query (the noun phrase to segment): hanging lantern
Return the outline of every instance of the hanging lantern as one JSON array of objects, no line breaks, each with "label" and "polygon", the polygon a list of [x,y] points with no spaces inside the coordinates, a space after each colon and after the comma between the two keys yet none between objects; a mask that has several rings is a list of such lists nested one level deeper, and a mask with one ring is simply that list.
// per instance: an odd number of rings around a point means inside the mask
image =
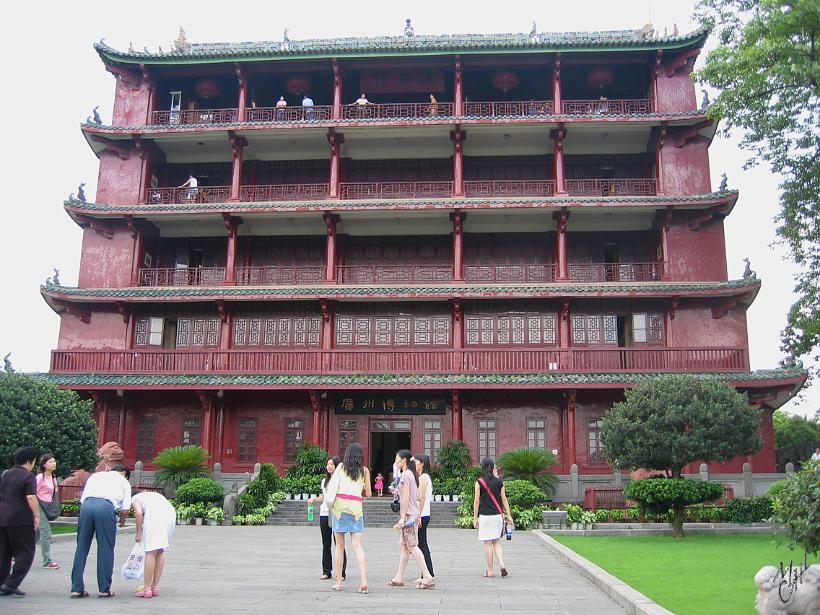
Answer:
[{"label": "hanging lantern", "polygon": [[309,92],[312,86],[312,81],[309,76],[301,74],[293,75],[287,78],[285,82],[285,90],[292,94],[304,94]]},{"label": "hanging lantern", "polygon": [[220,93],[220,88],[219,84],[215,79],[209,78],[201,78],[196,81],[194,87],[195,92],[201,99],[208,100],[218,97]]},{"label": "hanging lantern", "polygon": [[516,73],[509,71],[497,71],[492,76],[492,82],[494,87],[506,94],[508,92],[515,89],[519,84],[519,78]]},{"label": "hanging lantern", "polygon": [[602,89],[607,87],[613,83],[615,79],[615,75],[613,70],[607,67],[596,67],[589,69],[586,75],[586,81],[589,86],[596,89]]}]

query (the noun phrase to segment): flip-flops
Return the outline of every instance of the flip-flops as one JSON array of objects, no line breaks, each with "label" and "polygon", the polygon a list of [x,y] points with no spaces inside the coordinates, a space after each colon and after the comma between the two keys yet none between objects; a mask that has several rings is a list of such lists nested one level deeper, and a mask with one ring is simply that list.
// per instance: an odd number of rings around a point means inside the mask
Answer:
[{"label": "flip-flops", "polygon": [[406,584],[402,581],[396,581],[392,579],[387,582],[388,587],[389,586],[396,587],[402,587]]},{"label": "flip-flops", "polygon": [[506,568],[505,567],[501,567],[500,569],[501,575],[502,577],[506,577],[509,574]]},{"label": "flip-flops", "polygon": [[495,573],[488,570],[485,570],[482,576],[489,578],[494,577],[495,577]]},{"label": "flip-flops", "polygon": [[103,592],[98,594],[98,598],[111,598],[115,597],[115,593],[109,590],[105,592]]},{"label": "flip-flops", "polygon": [[71,599],[78,599],[85,598],[89,597],[89,593],[87,591],[83,591],[79,593],[72,593],[70,596]]}]

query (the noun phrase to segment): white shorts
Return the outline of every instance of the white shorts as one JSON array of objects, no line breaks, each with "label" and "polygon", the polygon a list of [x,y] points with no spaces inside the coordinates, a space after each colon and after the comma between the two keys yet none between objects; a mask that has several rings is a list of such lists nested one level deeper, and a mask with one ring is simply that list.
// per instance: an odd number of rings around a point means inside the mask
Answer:
[{"label": "white shorts", "polygon": [[500,539],[503,531],[503,518],[501,514],[495,515],[479,515],[478,522],[478,541],[488,541]]}]

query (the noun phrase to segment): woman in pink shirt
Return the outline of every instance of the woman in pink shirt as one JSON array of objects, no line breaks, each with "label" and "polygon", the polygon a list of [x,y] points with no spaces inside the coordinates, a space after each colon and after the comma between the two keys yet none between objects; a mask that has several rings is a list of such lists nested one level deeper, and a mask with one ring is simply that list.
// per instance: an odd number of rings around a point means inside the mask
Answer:
[{"label": "woman in pink shirt", "polygon": [[50,522],[43,507],[43,503],[50,503],[54,497],[57,489],[57,482],[54,475],[57,465],[56,459],[50,454],[45,454],[40,457],[36,479],[37,490],[36,495],[40,504],[40,515],[41,521],[39,529],[39,536],[43,560],[43,567],[56,570],[60,568],[59,564],[51,559],[50,553],[52,538],[52,531]]}]

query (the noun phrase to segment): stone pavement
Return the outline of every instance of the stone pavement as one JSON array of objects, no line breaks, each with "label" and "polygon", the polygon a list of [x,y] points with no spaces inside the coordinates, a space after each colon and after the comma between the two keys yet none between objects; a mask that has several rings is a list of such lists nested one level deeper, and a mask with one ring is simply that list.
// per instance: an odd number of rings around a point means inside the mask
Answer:
[{"label": "stone pavement", "polygon": [[398,558],[398,535],[394,530],[377,528],[367,529],[363,540],[368,561],[369,595],[358,595],[358,574],[354,556],[349,552],[348,580],[342,593],[331,591],[332,581],[321,581],[321,540],[317,527],[213,527],[179,526],[173,538],[159,597],[149,600],[133,597],[135,582],[121,580],[119,569],[133,544],[133,533],[118,536],[113,589],[118,596],[105,600],[96,598],[95,550],[93,546],[85,573],[86,587],[92,597],[70,601],[70,571],[75,542],[60,542],[52,546],[53,556],[63,567],[56,571],[41,569],[39,551],[33,568],[22,585],[27,597],[0,597],[0,614],[22,614],[121,613],[128,608],[145,614],[276,613],[342,613],[406,615],[460,615],[509,612],[521,615],[582,614],[608,615],[625,613],[619,606],[554,556],[529,532],[517,532],[511,542],[503,541],[505,560],[510,577],[483,578],[483,553],[474,531],[454,529],[435,529],[428,532],[438,581],[436,590],[415,590],[411,582],[418,574],[414,562],[408,564],[407,587],[393,588],[385,585],[395,572]]}]

